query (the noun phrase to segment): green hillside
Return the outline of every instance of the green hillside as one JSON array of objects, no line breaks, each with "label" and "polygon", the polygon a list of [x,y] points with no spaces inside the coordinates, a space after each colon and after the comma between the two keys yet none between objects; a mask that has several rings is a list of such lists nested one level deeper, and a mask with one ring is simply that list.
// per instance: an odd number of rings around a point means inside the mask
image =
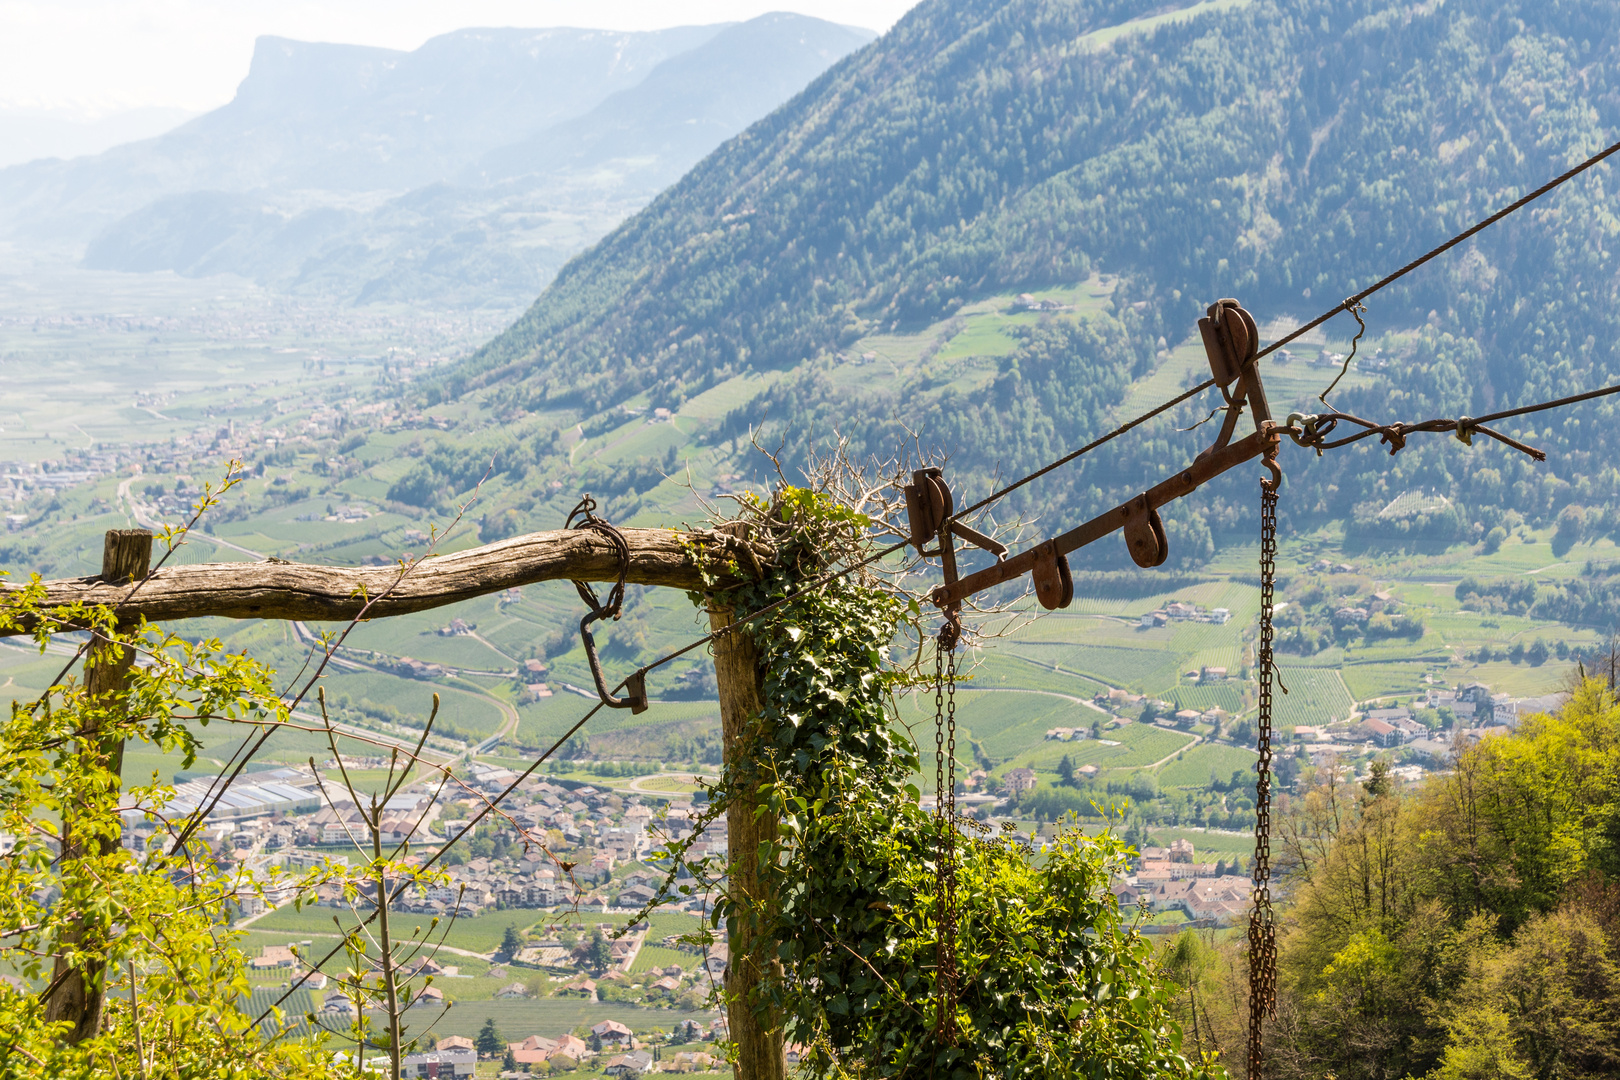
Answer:
[{"label": "green hillside", "polygon": [[[843,60],[782,108],[723,146],[651,205],[570,265],[514,326],[444,378],[430,394],[541,428],[533,442],[505,451],[519,470],[578,455],[569,438],[609,433],[619,404],[675,410],[718,391],[731,403],[721,414],[619,458],[613,483],[626,508],[701,447],[719,471],[754,475],[746,438],[765,423],[792,463],[836,428],[866,451],[892,450],[909,428],[951,457],[958,490],[973,494],[1050,458],[1199,375],[1199,350],[1182,347],[1203,304],[1238,294],[1265,325],[1288,328],[1599,147],[1620,117],[1608,8],[1598,3],[1217,2],[1169,12],[1150,0],[926,1],[873,45]],[[1610,239],[1619,222],[1603,208],[1607,167],[1374,299],[1362,357],[1377,355],[1337,404],[1390,419],[1473,413],[1600,384],[1615,370]],[[1511,510],[1533,525],[1582,504],[1576,537],[1612,532],[1615,475],[1604,463],[1613,411],[1600,404],[1522,428],[1554,457],[1540,467],[1503,450],[1432,439],[1393,460],[1369,443],[1318,462],[1295,456],[1285,516],[1346,518],[1352,544],[1440,545],[1477,539]],[[1022,512],[1091,508],[1185,462],[1203,436],[1174,433],[1218,402],[1199,402],[1010,501]],[[1232,477],[1170,514],[1172,558],[1197,564],[1212,552],[1211,535],[1252,531],[1252,479]],[[1342,351],[1355,326],[1344,316],[1269,374],[1279,407],[1309,402],[1331,373],[1302,369],[1326,348]],[[405,501],[468,488],[483,466],[428,457]],[[1057,312],[1015,314],[1011,299],[1024,290],[1052,300]],[[555,513],[530,497],[518,516]],[[1396,497],[1434,489],[1445,502]],[[1114,544],[1097,562],[1119,564]]]}]

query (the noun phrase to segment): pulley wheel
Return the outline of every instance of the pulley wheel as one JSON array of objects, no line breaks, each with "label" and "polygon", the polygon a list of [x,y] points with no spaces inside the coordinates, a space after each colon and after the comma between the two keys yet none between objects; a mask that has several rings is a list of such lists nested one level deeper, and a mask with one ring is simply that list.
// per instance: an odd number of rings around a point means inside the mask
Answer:
[{"label": "pulley wheel", "polygon": [[1043,550],[1032,571],[1032,577],[1037,598],[1044,609],[1051,610],[1067,607],[1072,602],[1074,593],[1072,574],[1066,556],[1047,548]]},{"label": "pulley wheel", "polygon": [[1123,534],[1129,552],[1134,562],[1141,568],[1152,568],[1162,565],[1168,557],[1168,545],[1162,521],[1156,509],[1147,507],[1143,499],[1132,506],[1132,511],[1123,528]]}]

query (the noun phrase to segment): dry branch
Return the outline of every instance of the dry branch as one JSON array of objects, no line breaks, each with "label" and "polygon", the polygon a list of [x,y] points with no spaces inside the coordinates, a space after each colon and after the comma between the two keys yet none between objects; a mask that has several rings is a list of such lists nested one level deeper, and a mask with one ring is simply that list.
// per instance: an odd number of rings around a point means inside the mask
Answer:
[{"label": "dry branch", "polygon": [[[45,608],[77,604],[124,605],[120,614],[154,622],[195,617],[321,621],[348,620],[359,614],[367,599],[393,589],[365,614],[370,619],[426,610],[521,585],[554,580],[616,581],[619,567],[611,544],[588,530],[537,532],[450,554],[429,557],[401,580],[398,565],[355,568],[279,562],[207,564],[165,567],[137,586],[108,584],[98,577],[45,581]],[[628,582],[693,590],[705,587],[688,551],[694,547],[716,556],[739,551],[743,541],[709,532],[682,532],[672,529],[624,528],[630,551]],[[760,562],[770,562],[773,552],[757,542],[752,548]],[[0,629],[0,635],[21,631]],[[7,592],[18,586],[0,585]]]}]

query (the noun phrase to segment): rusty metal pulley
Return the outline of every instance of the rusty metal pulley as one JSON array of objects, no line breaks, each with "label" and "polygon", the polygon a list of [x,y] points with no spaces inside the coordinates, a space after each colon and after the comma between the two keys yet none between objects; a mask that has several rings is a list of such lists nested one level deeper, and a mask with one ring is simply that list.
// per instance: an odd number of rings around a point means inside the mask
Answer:
[{"label": "rusty metal pulley", "polygon": [[1136,565],[1145,569],[1162,566],[1168,556],[1168,545],[1162,520],[1156,508],[1152,506],[1147,494],[1143,492],[1128,504],[1126,519],[1122,530],[1128,551]]},{"label": "rusty metal pulley", "polygon": [[1046,610],[1054,610],[1067,607],[1073,600],[1074,588],[1071,570],[1066,556],[1058,552],[1054,541],[1048,540],[1036,549],[1036,561],[1031,575],[1037,599]]},{"label": "rusty metal pulley", "polygon": [[1259,332],[1254,319],[1235,299],[1223,298],[1209,306],[1206,317],[1200,319],[1198,325],[1213,376],[1223,391],[1241,376],[1258,354]]},{"label": "rusty metal pulley", "polygon": [[954,500],[948,485],[944,482],[941,469],[936,466],[914,470],[913,483],[904,487],[911,531],[911,542],[922,554],[929,543],[937,539],[940,529],[954,511]]}]

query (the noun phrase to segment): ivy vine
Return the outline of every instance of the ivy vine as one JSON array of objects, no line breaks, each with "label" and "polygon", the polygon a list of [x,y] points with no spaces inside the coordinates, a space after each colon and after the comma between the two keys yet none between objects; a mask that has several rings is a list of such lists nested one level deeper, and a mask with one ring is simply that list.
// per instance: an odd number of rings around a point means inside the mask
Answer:
[{"label": "ivy vine", "polygon": [[[807,1048],[798,1069],[813,1077],[1047,1078],[1055,1077],[1166,1078],[1225,1076],[1214,1060],[1189,1060],[1167,1007],[1172,990],[1152,965],[1150,948],[1108,888],[1127,851],[1122,841],[1068,831],[1042,847],[1025,837],[964,822],[958,857],[958,992],[955,1045],[940,1041],[935,989],[936,907],[934,872],[939,825],[920,805],[918,748],[899,722],[893,696],[916,681],[886,659],[897,633],[922,621],[920,606],[877,579],[855,575],[800,592],[800,586],[840,558],[865,553],[870,522],[817,491],[785,487],[771,504],[749,504],[744,510],[776,545],[778,556],[760,578],[726,593],[725,601],[744,613],[792,596],[777,616],[748,625],[759,657],[763,710],[752,745],[731,756],[711,790],[707,821],[725,813],[744,786],[757,784],[764,811],[779,819],[778,835],[757,853],[769,904],[723,891],[713,926],[745,920],[755,932],[758,967],[779,973],[762,982],[755,1010],[781,1016],[786,1038]],[[667,891],[682,890],[683,868],[700,881],[719,879],[724,866],[690,856],[694,836],[669,845]],[[743,578],[744,567],[710,567]]]}]

